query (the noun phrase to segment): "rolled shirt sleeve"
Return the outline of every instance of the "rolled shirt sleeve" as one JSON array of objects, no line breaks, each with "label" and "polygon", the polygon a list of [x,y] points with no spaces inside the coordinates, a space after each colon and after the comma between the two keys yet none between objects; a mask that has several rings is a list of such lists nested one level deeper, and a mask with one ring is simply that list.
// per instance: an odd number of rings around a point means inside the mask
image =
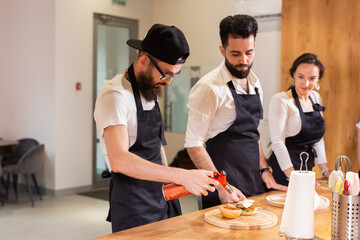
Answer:
[{"label": "rolled shirt sleeve", "polygon": [[115,91],[110,90],[105,93],[100,95],[97,100],[94,113],[94,117],[96,122],[97,130],[100,137],[102,137],[104,132],[105,128],[112,125],[122,125],[127,126],[128,119],[128,110],[125,106],[129,105],[126,100],[122,95]]},{"label": "rolled shirt sleeve", "polygon": [[208,133],[210,128],[211,122],[215,114],[216,110],[217,103],[215,94],[209,85],[205,83],[197,83],[191,90],[189,94],[189,101],[187,106],[189,110],[185,142],[185,148],[192,147],[204,146],[205,143],[208,137]]},{"label": "rolled shirt sleeve", "polygon": [[314,144],[314,149],[315,149],[317,154],[317,158],[315,160],[317,164],[320,164],[327,163],[326,153],[325,150],[325,146],[323,138],[321,138],[320,141]]}]

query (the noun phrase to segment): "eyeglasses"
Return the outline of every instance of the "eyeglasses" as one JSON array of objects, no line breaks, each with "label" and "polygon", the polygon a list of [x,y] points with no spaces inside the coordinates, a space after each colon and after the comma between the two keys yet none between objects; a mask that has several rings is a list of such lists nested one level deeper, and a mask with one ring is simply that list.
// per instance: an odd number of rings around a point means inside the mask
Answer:
[{"label": "eyeglasses", "polygon": [[147,55],[151,62],[162,76],[160,79],[160,80],[164,81],[170,79],[168,78],[172,78],[180,74],[181,72],[181,70],[180,70],[176,73],[175,73],[172,75],[168,75],[164,74],[164,73],[156,63],[154,59],[148,55]]}]

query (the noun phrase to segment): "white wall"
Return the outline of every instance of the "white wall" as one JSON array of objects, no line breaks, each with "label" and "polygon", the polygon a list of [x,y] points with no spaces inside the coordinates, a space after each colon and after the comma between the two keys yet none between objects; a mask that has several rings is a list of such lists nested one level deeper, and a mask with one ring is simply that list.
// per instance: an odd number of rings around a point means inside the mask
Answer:
[{"label": "white wall", "polygon": [[[127,1],[125,6],[113,5],[110,1],[88,0],[34,0],[30,1],[12,0],[0,0],[0,79],[1,83],[0,92],[0,137],[7,139],[18,139],[24,137],[32,137],[45,144],[47,156],[44,172],[45,176],[41,179],[40,184],[50,190],[57,191],[92,185],[92,145],[93,101],[92,97],[93,77],[93,16],[94,12],[135,19],[139,19],[139,35],[143,36],[152,24],[152,1],[144,0],[135,0]],[[75,91],[75,82],[82,82],[82,91]]]},{"label": "white wall", "polygon": [[47,156],[45,163],[45,181],[43,176],[39,179],[42,185],[50,188],[54,188],[55,142],[55,112],[56,108],[55,95],[55,2],[54,0],[35,0],[29,1],[11,0],[0,0],[0,97],[0,137],[5,139],[34,138],[45,145]]},{"label": "white wall", "polygon": [[220,44],[219,29],[219,23],[225,16],[235,14],[235,0],[227,0],[223,1],[217,0],[183,0],[179,1],[175,0],[153,0],[154,6],[153,21],[170,25],[174,25],[181,29],[185,34],[190,46],[190,56],[186,63],[189,66],[217,66],[223,58],[218,48]]}]

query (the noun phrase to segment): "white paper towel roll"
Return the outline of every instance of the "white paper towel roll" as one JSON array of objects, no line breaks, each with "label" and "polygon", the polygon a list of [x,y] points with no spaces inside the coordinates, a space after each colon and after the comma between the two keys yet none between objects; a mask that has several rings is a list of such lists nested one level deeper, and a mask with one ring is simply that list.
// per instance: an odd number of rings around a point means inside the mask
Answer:
[{"label": "white paper towel roll", "polygon": [[314,238],[314,205],[315,183],[315,172],[307,171],[309,172],[302,171],[300,174],[300,171],[293,171],[291,173],[282,219],[280,228],[280,232],[284,233],[288,236],[298,238],[310,239]]}]

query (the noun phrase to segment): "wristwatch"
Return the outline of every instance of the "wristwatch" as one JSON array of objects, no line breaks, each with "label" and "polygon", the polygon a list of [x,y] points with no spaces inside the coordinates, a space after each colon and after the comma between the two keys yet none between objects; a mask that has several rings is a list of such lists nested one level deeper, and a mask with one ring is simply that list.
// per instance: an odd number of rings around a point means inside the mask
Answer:
[{"label": "wristwatch", "polygon": [[321,170],[322,177],[323,176],[325,176],[325,173],[329,171],[331,171],[328,167],[327,169]]},{"label": "wristwatch", "polygon": [[264,172],[269,171],[271,174],[273,172],[271,167],[269,166],[266,167],[259,170],[260,177]]}]

